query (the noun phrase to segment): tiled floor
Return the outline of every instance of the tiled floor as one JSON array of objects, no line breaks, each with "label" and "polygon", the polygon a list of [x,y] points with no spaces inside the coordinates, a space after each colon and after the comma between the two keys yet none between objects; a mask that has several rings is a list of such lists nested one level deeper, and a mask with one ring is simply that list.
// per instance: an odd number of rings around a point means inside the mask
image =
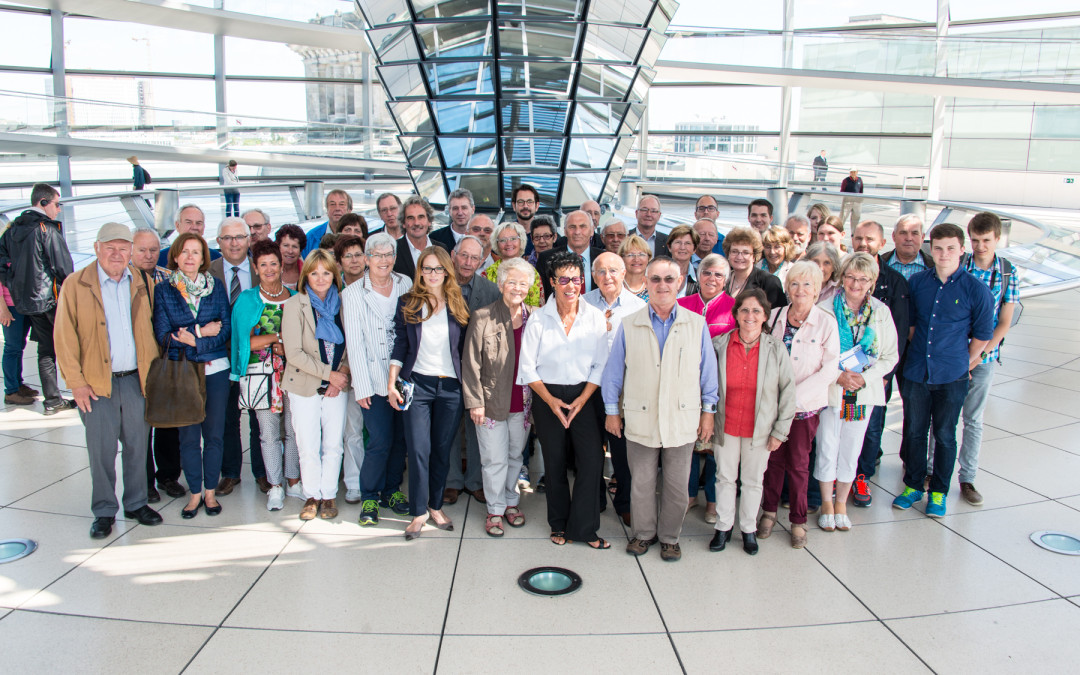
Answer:
[{"label": "tiled floor", "polygon": [[[375,530],[357,526],[358,507],[343,504],[337,521],[301,523],[298,500],[289,500],[284,511],[270,514],[249,475],[224,504],[222,516],[180,520],[181,501],[160,504],[166,524],[152,528],[119,520],[112,536],[102,542],[89,539],[89,480],[82,425],[72,412],[45,419],[37,409],[8,408],[0,411],[0,536],[36,538],[41,548],[29,558],[0,566],[0,654],[5,672],[246,672],[279,667],[309,671],[486,672],[549,672],[570,667],[583,672],[822,672],[841,669],[881,672],[1027,672],[1071,669],[1080,657],[1080,559],[1046,552],[1028,541],[1035,530],[1060,529],[1080,535],[1080,363],[1080,320],[1069,311],[1080,303],[1080,291],[1026,301],[1024,320],[1011,334],[989,410],[978,485],[986,497],[985,507],[971,507],[950,494],[949,516],[939,522],[889,507],[900,486],[898,401],[891,411],[871,509],[850,509],[855,526],[849,533],[825,533],[812,526],[806,550],[792,550],[780,530],[751,558],[736,544],[718,555],[706,550],[711,531],[698,508],[687,517],[681,563],[662,563],[657,552],[638,560],[621,551],[627,535],[609,508],[600,533],[614,542],[612,550],[598,553],[578,544],[558,548],[547,542],[543,495],[527,494],[522,502],[529,523],[498,541],[482,533],[484,507],[466,499],[446,509],[457,525],[454,533],[428,528],[420,540],[407,544],[401,536],[405,520],[388,518]],[[569,567],[584,576],[582,590],[558,600],[525,595],[515,584],[521,571],[544,563]],[[35,363],[26,359],[28,381],[37,380]]]}]

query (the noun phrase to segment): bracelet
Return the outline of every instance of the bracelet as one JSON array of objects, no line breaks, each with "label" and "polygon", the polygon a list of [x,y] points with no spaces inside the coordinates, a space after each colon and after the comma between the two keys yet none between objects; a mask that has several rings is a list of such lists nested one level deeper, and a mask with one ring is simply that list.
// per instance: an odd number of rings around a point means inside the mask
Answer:
[{"label": "bracelet", "polygon": [[198,338],[202,338],[200,326],[196,323],[195,326],[195,331],[196,335]]}]

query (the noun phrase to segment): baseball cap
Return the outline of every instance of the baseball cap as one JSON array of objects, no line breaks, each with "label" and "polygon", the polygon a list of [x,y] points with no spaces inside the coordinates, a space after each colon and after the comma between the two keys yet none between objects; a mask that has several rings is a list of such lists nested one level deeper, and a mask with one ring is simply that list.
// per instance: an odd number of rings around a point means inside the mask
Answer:
[{"label": "baseball cap", "polygon": [[118,240],[123,240],[129,242],[133,242],[133,237],[130,228],[125,225],[113,222],[110,222],[103,225],[100,229],[95,240],[98,244]]}]

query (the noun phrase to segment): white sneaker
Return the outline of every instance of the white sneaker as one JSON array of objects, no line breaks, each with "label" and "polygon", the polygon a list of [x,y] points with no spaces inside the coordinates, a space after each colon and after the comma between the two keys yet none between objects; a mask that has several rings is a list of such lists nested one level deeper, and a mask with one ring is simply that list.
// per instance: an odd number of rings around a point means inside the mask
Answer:
[{"label": "white sneaker", "polygon": [[286,496],[303,500],[305,499],[302,484],[302,482],[297,482],[294,486],[290,486],[287,482],[285,485],[284,492]]},{"label": "white sneaker", "polygon": [[284,504],[285,490],[280,486],[272,486],[267,495],[267,511],[275,511],[283,509]]},{"label": "white sneaker", "polygon": [[351,504],[355,504],[359,503],[362,499],[362,491],[359,489],[347,489],[345,499],[346,503]]}]

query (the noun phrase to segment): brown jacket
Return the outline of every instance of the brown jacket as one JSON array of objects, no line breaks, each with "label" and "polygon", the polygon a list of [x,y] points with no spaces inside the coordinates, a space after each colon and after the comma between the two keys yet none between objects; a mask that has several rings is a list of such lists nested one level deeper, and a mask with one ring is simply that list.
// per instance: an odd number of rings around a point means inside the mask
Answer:
[{"label": "brown jacket", "polygon": [[[109,343],[98,273],[97,261],[67,277],[61,289],[55,322],[54,338],[59,368],[66,383],[72,389],[89,384],[97,397],[110,397],[112,374]],[[130,286],[131,292],[131,322],[133,327],[140,382],[145,391],[146,379],[152,360],[160,355],[154,335],[150,300],[153,290],[152,277],[148,276],[149,288],[139,273],[133,270]]]},{"label": "brown jacket", "polygon": [[512,389],[515,385],[514,377],[516,348],[510,311],[501,297],[494,302],[473,312],[467,329],[462,358],[462,385],[466,410],[483,406],[485,417],[497,421],[505,421],[509,414]]},{"label": "brown jacket", "polygon": [[[302,396],[308,397],[317,395],[319,387],[327,380],[332,369],[330,365],[321,362],[319,341],[316,335],[315,318],[310,299],[305,293],[297,293],[284,303],[281,335],[285,352],[286,365],[281,384],[283,390]],[[347,349],[342,356],[338,370],[345,373],[349,372]]]}]

